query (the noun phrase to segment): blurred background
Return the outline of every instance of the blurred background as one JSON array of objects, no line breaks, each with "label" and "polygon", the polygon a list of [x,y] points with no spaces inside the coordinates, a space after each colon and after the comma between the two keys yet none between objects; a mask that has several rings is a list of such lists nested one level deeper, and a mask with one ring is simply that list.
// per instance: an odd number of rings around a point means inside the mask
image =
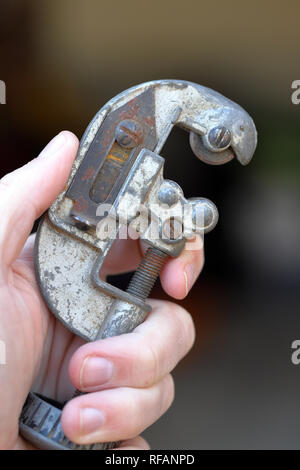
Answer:
[{"label": "blurred background", "polygon": [[[0,79],[6,82],[6,105],[0,105],[0,122],[1,176],[25,163],[37,155],[51,138],[62,129],[72,130],[80,138],[93,115],[111,98],[131,86],[154,79],[175,78],[196,82],[214,89],[243,106],[253,118],[258,130],[258,147],[251,165],[243,167],[235,160],[222,167],[210,167],[197,160],[190,150],[187,133],[174,129],[161,154],[166,157],[166,176],[181,184],[187,197],[198,196],[208,197],[217,204],[220,214],[219,226],[205,238],[206,265],[190,295],[181,304],[192,313],[197,329],[197,339],[194,348],[175,370],[176,399],[168,413],[143,434],[154,449],[270,449],[300,448],[300,367],[291,363],[291,342],[300,338],[300,303],[299,299],[300,259],[299,241],[300,233],[300,138],[299,129],[300,107],[291,103],[292,82],[300,78],[299,55],[299,24],[300,4],[297,0],[237,2],[157,1],[105,2],[93,0],[0,1]],[[152,296],[167,298],[158,284]],[[115,280],[121,287],[127,283],[127,276]]]}]

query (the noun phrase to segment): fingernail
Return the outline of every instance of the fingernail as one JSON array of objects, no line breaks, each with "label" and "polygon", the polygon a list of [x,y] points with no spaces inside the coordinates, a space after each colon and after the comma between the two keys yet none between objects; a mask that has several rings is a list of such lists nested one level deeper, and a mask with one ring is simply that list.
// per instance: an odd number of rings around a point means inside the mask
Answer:
[{"label": "fingernail", "polygon": [[105,420],[102,412],[96,409],[92,408],[84,408],[80,410],[80,434],[82,435],[86,435],[92,433],[96,431],[103,426]]},{"label": "fingernail", "polygon": [[65,133],[61,132],[50,141],[40,154],[39,156],[42,157],[49,157],[54,154],[65,144],[66,140]]},{"label": "fingernail", "polygon": [[193,264],[188,264],[185,268],[184,275],[185,279],[185,283],[186,295],[187,295],[193,284],[194,280],[194,268]]},{"label": "fingernail", "polygon": [[113,364],[108,360],[104,358],[96,357],[87,357],[84,361],[80,373],[80,383],[81,389],[88,389],[102,385],[110,380],[113,374]]}]

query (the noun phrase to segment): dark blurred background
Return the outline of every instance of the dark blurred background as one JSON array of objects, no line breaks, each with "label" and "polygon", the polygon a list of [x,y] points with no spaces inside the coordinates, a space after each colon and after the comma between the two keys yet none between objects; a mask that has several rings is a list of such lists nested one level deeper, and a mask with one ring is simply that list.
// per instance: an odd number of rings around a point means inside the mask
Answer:
[{"label": "dark blurred background", "polygon": [[[113,96],[133,85],[154,79],[173,78],[189,80],[215,89],[244,107],[254,119],[258,130],[259,142],[253,161],[245,169],[235,160],[222,167],[208,167],[193,156],[186,132],[175,129],[162,152],[166,159],[166,176],[181,184],[187,196],[201,196],[211,198],[219,207],[220,221],[217,228],[205,238],[206,264],[203,273],[183,305],[192,313],[197,329],[197,343],[175,371],[176,401],[164,417],[143,434],[155,449],[183,449],[300,448],[300,367],[291,363],[291,342],[300,338],[299,286],[300,272],[300,212],[300,142],[299,129],[300,107],[291,103],[291,82],[300,78],[299,55],[299,24],[300,4],[297,0],[237,2],[163,1],[102,2],[95,0],[0,1],[0,79],[5,81],[7,89],[7,105],[0,105],[1,176],[32,159],[58,131],[68,129],[80,136],[95,113]],[[166,297],[157,285],[154,296]],[[121,285],[128,280],[123,277],[116,280]]]}]

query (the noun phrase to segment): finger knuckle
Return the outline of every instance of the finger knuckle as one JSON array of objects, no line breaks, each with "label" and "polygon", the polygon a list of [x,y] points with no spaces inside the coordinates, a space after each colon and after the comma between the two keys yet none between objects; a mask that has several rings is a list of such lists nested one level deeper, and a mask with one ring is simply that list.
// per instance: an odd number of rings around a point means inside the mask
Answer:
[{"label": "finger knuckle", "polygon": [[127,415],[130,419],[126,420],[126,423],[124,423],[124,437],[129,438],[133,438],[143,430],[141,424],[141,411],[139,406],[139,402],[133,394],[132,396],[128,397],[126,405],[127,409]]},{"label": "finger knuckle", "polygon": [[190,350],[194,343],[195,339],[195,329],[194,322],[191,315],[187,310],[180,306],[174,304],[174,306],[172,314],[174,323],[174,327],[176,331],[176,336],[179,347],[181,354],[186,354]]},{"label": "finger knuckle", "polygon": [[175,398],[175,383],[172,374],[168,374],[167,377],[169,391],[168,395],[169,399],[168,407],[172,404]]},{"label": "finger knuckle", "polygon": [[151,341],[148,340],[144,342],[144,386],[148,386],[157,382],[159,375],[160,367],[160,363],[158,355],[158,351],[154,348]]},{"label": "finger knuckle", "polygon": [[163,379],[162,390],[162,396],[160,401],[161,403],[161,410],[160,414],[162,415],[163,414],[169,409],[173,402],[175,397],[175,385],[174,380],[171,374],[169,374]]}]

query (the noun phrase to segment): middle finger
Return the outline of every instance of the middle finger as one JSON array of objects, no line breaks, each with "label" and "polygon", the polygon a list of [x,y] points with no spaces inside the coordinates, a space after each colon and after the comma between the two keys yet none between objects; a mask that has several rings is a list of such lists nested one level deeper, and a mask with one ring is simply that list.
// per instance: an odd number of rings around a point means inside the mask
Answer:
[{"label": "middle finger", "polygon": [[70,377],[74,385],[83,392],[89,392],[118,387],[133,387],[140,388],[147,387],[155,383],[171,371],[180,360],[189,350],[193,344],[195,336],[193,321],[189,313],[181,307],[170,302],[155,300],[150,300],[153,310],[144,323],[140,325],[131,333],[89,343],[82,346],[76,351],[71,360],[69,370]]}]

